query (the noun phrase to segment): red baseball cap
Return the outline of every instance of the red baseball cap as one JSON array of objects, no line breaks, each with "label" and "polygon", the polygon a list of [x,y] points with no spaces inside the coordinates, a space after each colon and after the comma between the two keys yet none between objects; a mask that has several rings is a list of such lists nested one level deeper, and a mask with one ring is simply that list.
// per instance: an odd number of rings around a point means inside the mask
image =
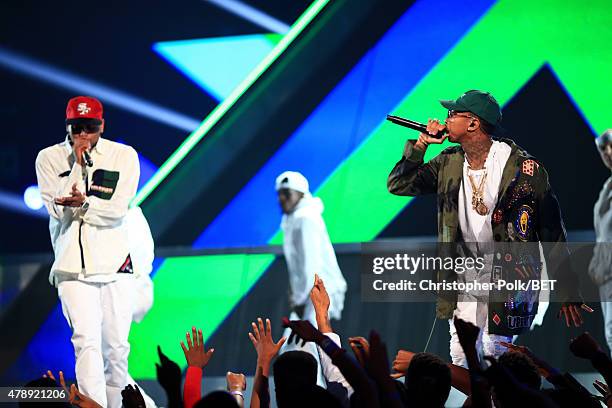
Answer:
[{"label": "red baseball cap", "polygon": [[98,99],[88,96],[78,96],[69,100],[66,110],[66,120],[69,122],[80,119],[95,119],[101,123],[103,116],[103,108],[101,103]]}]

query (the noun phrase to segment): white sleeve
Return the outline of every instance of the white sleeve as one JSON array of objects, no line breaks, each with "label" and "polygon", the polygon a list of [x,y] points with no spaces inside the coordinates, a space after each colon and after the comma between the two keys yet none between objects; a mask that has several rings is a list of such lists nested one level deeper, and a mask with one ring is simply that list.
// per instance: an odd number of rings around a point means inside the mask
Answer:
[{"label": "white sleeve", "polygon": [[128,147],[128,151],[124,155],[123,165],[119,172],[119,178],[112,196],[109,200],[90,195],[86,199],[86,204],[84,204],[83,222],[92,225],[104,227],[115,226],[121,223],[123,219],[126,215],[131,201],[136,194],[140,172],[138,156],[134,148]]},{"label": "white sleeve", "polygon": [[[317,346],[319,353],[320,361],[322,370],[325,377],[328,382],[334,382],[339,383],[346,389],[348,393],[348,397],[350,397],[354,391],[348,382],[342,374],[337,366],[334,365],[331,359],[324,350]],[[339,335],[335,333],[322,333],[330,339],[339,347],[341,347],[341,343]]]},{"label": "white sleeve", "polygon": [[48,152],[43,150],[38,155],[35,163],[38,185],[42,200],[50,216],[59,220],[63,218],[66,211],[69,211],[73,217],[75,212],[73,208],[55,204],[55,198],[70,196],[72,185],[76,184],[79,191],[85,191],[85,186],[83,176],[83,170],[82,166],[75,162],[72,167],[68,176],[62,177],[58,174],[58,169],[54,167]]},{"label": "white sleeve", "polygon": [[323,254],[321,250],[320,239],[320,231],[315,220],[307,217],[303,217],[298,228],[295,232],[296,236],[294,238],[296,247],[296,251],[300,252],[298,259],[302,262],[298,267],[302,276],[300,280],[303,287],[299,288],[292,288],[296,291],[292,295],[293,304],[300,305],[304,304],[308,298],[314,282],[314,277],[316,273],[320,274],[323,267]]}]

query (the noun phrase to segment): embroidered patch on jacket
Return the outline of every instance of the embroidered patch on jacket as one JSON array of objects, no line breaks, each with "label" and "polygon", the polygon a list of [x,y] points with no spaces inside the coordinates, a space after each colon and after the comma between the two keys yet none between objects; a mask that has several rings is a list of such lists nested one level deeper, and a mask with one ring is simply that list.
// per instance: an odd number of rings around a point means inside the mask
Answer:
[{"label": "embroidered patch on jacket", "polygon": [[529,175],[529,176],[533,176],[534,172],[535,169],[539,167],[539,164],[537,163],[533,160],[532,159],[528,159],[523,162],[522,167],[522,172]]},{"label": "embroidered patch on jacket", "polygon": [[532,223],[532,216],[534,212],[532,208],[527,205],[522,205],[518,211],[517,217],[514,224],[515,230],[520,240],[526,241],[530,232]]},{"label": "embroidered patch on jacket", "polygon": [[131,258],[129,254],[128,254],[127,258],[117,272],[118,273],[127,273],[132,274],[133,272],[133,268]]},{"label": "embroidered patch on jacket", "polygon": [[522,329],[531,327],[535,315],[531,314],[524,316],[507,316],[507,325],[509,329]]},{"label": "embroidered patch on jacket", "polygon": [[87,195],[94,196],[107,200],[111,199],[115,191],[119,178],[120,172],[99,169],[94,171],[92,178],[92,182]]},{"label": "embroidered patch on jacket", "polygon": [[495,323],[498,327],[501,321],[501,319],[497,313],[494,313],[493,317],[492,319],[494,323]]}]

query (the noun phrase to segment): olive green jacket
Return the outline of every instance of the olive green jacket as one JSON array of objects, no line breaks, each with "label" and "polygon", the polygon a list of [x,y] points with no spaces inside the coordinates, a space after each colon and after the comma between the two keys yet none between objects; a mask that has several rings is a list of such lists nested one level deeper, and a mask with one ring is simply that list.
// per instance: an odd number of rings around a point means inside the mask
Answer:
[{"label": "olive green jacket", "polygon": [[[503,172],[497,202],[491,214],[493,236],[495,243],[514,242],[542,242],[549,276],[554,276],[554,270],[563,271],[562,276],[555,277],[559,282],[559,289],[554,291],[558,301],[564,302],[577,295],[577,280],[575,274],[570,273],[568,250],[566,244],[566,233],[558,203],[549,183],[547,173],[543,166],[524,150],[508,139],[494,139],[509,144],[512,150]],[[389,192],[396,195],[409,196],[416,196],[424,194],[437,194],[438,224],[438,242],[444,243],[462,242],[458,213],[458,198],[463,176],[464,150],[458,145],[447,148],[426,164],[423,160],[424,154],[422,150],[414,148],[414,140],[409,140],[406,144],[402,158],[395,166],[389,175],[387,184]],[[437,317],[447,319],[451,318],[456,307],[456,293],[454,297],[438,297],[437,308]],[[453,278],[443,271],[438,271],[438,280]],[[492,327],[490,323],[491,334],[507,332],[499,327]],[[537,310],[537,303],[535,308],[521,313],[530,313],[534,317]],[[492,315],[500,307],[490,309],[490,322]],[[514,335],[522,330],[510,330]]]}]

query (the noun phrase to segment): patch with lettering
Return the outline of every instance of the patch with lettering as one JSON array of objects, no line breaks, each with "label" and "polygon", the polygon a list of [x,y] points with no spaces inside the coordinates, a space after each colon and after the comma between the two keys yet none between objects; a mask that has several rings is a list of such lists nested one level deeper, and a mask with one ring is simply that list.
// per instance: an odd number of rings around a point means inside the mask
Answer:
[{"label": "patch with lettering", "polygon": [[507,325],[509,329],[524,329],[530,327],[536,315],[531,314],[524,316],[507,316]]},{"label": "patch with lettering", "polygon": [[106,200],[110,200],[115,192],[119,179],[120,173],[116,171],[98,169],[93,172],[92,179],[87,195],[90,196],[94,196]]}]

